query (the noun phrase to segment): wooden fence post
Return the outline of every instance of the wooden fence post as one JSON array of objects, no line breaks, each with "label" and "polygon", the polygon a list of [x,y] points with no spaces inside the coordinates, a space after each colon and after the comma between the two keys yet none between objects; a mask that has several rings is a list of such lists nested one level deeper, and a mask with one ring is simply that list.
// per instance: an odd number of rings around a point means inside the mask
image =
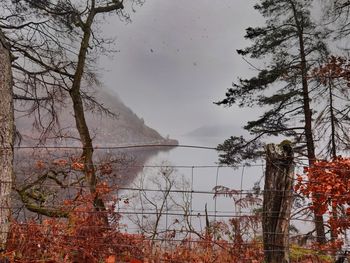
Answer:
[{"label": "wooden fence post", "polygon": [[278,145],[270,144],[266,145],[266,165],[265,182],[263,200],[263,216],[262,223],[263,237],[264,257],[266,263],[289,263],[289,226],[293,196],[293,184],[294,168],[292,147],[288,141],[285,141]]}]

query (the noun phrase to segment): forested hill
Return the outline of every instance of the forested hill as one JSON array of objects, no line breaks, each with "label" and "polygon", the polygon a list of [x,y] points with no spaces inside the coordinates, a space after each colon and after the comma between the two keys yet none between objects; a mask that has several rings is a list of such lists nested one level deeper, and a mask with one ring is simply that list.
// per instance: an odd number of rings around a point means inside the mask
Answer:
[{"label": "forested hill", "polygon": [[[103,106],[116,115],[114,117],[100,111],[98,107],[93,107],[89,104],[85,105],[87,122],[93,139],[94,145],[99,146],[126,145],[135,144],[177,144],[177,140],[166,139],[159,134],[156,130],[147,126],[142,118],[138,117],[133,111],[124,104],[118,96],[104,90],[93,95],[95,100],[100,102]],[[58,124],[54,131],[43,137],[50,138],[58,137],[58,139],[53,140],[49,139],[45,142],[48,144],[60,144],[73,143],[75,146],[80,144],[78,140],[72,139],[79,136],[76,131],[72,105],[68,103],[58,111]],[[22,137],[22,143],[27,144],[37,143],[35,139],[41,135],[36,128],[37,124],[33,116],[28,117],[17,114],[16,126]]]},{"label": "forested hill", "polygon": [[95,129],[96,137],[96,142],[101,142],[113,144],[164,144],[177,144],[177,140],[170,140],[163,137],[154,129],[146,125],[144,119],[139,117],[129,108],[123,103],[117,95],[113,95],[109,92],[104,91],[99,93],[96,97],[99,101],[103,101],[104,105],[114,113],[117,115],[114,119],[108,118],[102,114],[88,114],[88,123],[91,123],[91,128]]}]

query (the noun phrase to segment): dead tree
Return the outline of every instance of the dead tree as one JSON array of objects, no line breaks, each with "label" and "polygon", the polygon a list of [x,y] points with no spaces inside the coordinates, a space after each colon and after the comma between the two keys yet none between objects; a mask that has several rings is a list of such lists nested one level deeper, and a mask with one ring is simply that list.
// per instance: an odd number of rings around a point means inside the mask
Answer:
[{"label": "dead tree", "polygon": [[12,185],[13,169],[13,152],[14,130],[14,120],[13,101],[12,82],[11,59],[8,45],[1,30],[0,31],[0,99],[1,103],[0,112],[0,249],[3,250],[6,248],[6,244],[9,227],[10,203],[10,197]]},{"label": "dead tree", "polygon": [[265,262],[272,263],[289,263],[289,234],[289,225],[292,203],[293,199],[292,194],[294,168],[293,159],[293,153],[292,148],[289,142],[285,142],[278,145],[272,144],[266,145],[266,168],[263,205],[263,219],[262,224]]}]

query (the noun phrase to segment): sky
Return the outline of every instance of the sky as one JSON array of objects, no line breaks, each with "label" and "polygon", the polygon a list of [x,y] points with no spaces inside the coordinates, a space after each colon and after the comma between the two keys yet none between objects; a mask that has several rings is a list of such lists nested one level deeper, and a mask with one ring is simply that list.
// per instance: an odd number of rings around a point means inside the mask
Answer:
[{"label": "sky", "polygon": [[108,18],[101,27],[104,36],[116,38],[115,46],[119,51],[113,55],[101,57],[99,63],[101,78],[104,87],[118,94],[122,101],[140,117],[144,118],[146,124],[160,132],[164,136],[169,135],[173,138],[177,138],[201,127],[216,127],[224,130],[225,134],[236,135],[241,132],[240,127],[249,119],[256,115],[256,111],[219,107],[212,103],[224,98],[225,92],[238,77],[249,77],[255,72],[241,57],[236,54],[236,50],[248,46],[249,42],[244,39],[245,28],[258,25],[264,22],[258,12],[253,9],[254,1],[240,0],[221,0],[217,1],[201,0],[147,0],[142,7],[136,7],[136,12],[131,14],[132,23],[127,24],[121,21],[115,16]]}]

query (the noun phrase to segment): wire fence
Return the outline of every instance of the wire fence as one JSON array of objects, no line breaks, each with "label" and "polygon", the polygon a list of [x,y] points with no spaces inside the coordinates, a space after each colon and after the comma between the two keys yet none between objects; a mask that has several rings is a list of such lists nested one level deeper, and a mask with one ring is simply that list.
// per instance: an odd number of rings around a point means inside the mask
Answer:
[{"label": "wire fence", "polygon": [[[148,241],[171,253],[180,245],[186,244],[191,249],[195,245],[207,244],[209,234],[211,245],[232,250],[232,246],[237,246],[237,237],[241,238],[239,246],[255,246],[263,254],[261,219],[265,212],[261,210],[264,192],[264,180],[265,166],[264,162],[235,166],[219,165],[215,163],[193,164],[151,163],[145,158],[137,160],[133,153],[127,152],[130,158],[118,155],[115,159],[111,159],[111,150],[120,151],[133,149],[186,148],[198,151],[206,150],[216,151],[215,147],[187,145],[133,145],[96,147],[95,152],[103,152],[95,163],[97,172],[101,164],[110,164],[108,176],[100,175],[100,181],[106,181],[112,194],[105,202],[113,205],[113,211],[122,217],[118,220],[118,229],[122,232],[140,235],[140,241]],[[89,186],[83,181],[79,181],[82,171],[71,169],[77,159],[70,157],[69,151],[82,149],[81,147],[69,146],[43,146],[29,147],[16,147],[16,155],[27,155],[29,150],[41,152],[24,159],[17,157],[18,166],[16,170],[15,191],[20,192],[29,184],[33,183],[29,190],[35,202],[43,209],[74,209],[79,205],[73,204],[62,204],[63,199],[75,197],[82,191],[88,192]],[[304,242],[306,235],[313,242],[317,237],[311,234],[315,221],[307,207],[311,201],[301,197],[294,191],[283,191],[275,189],[282,196],[291,195],[295,201],[291,218],[286,218],[294,228],[290,233],[290,250],[296,249],[296,246],[302,246],[304,254],[321,252],[320,248],[313,247]],[[17,195],[11,207],[17,214],[21,227],[30,227],[32,218],[38,218]],[[110,211],[73,210],[75,214],[94,214],[110,216]],[[306,165],[303,160],[295,159],[296,173],[302,174]],[[88,229],[106,230],[106,226],[89,223],[81,227]],[[132,248],[149,245],[138,243],[136,244],[118,244],[122,247]],[[324,254],[334,254],[337,250],[331,247],[322,249]],[[343,233],[343,247],[347,249],[347,233]],[[53,171],[60,173],[37,180]],[[96,236],[94,241],[97,245],[99,237],[102,244],[105,238]],[[129,176],[132,180],[120,181],[122,176]],[[46,198],[39,195],[41,190],[46,193]],[[162,261],[177,262],[163,257]],[[42,151],[47,151],[50,153],[43,156]],[[37,224],[44,229],[46,224]],[[108,151],[108,158],[102,156]],[[65,160],[60,165],[57,160]],[[71,237],[66,234],[61,234],[66,238]],[[57,197],[63,191],[64,196]],[[281,248],[274,248],[275,253]],[[63,154],[61,150],[69,150]],[[48,191],[53,191],[52,197]],[[12,182],[0,182],[3,184]],[[284,233],[272,233],[278,235]]]}]

